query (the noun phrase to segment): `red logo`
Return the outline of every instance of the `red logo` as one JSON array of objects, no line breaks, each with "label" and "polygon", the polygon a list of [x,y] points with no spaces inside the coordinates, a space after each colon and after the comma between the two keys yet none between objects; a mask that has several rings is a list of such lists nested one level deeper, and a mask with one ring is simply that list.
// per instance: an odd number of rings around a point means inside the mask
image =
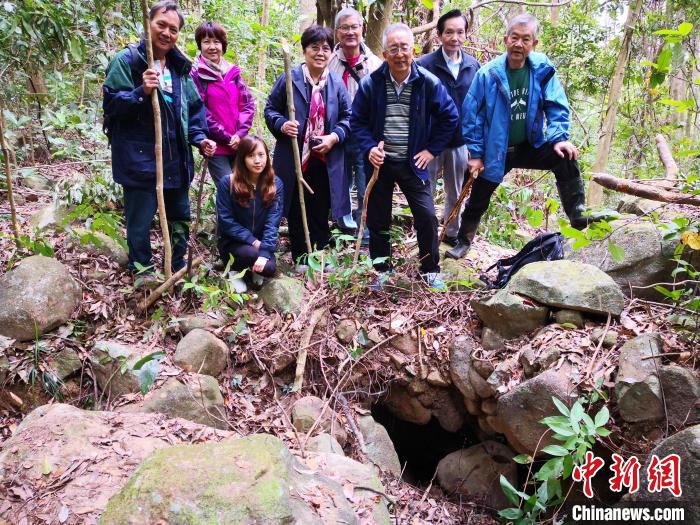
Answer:
[{"label": "red logo", "polygon": [[657,455],[652,455],[651,461],[647,469],[648,481],[648,492],[660,492],[664,489],[668,489],[675,497],[680,497],[682,493],[680,482],[680,467],[681,461],[679,455],[675,454],[671,454],[660,460]]},{"label": "red logo", "polygon": [[595,456],[591,451],[587,451],[586,454],[584,464],[575,466],[572,475],[575,482],[584,481],[584,486],[583,491],[587,498],[593,498],[592,482],[592,478],[605,464],[604,460]]},{"label": "red logo", "polygon": [[630,493],[636,493],[639,489],[639,479],[640,463],[637,457],[633,456],[626,461],[618,454],[615,453],[612,455],[613,463],[610,467],[614,474],[609,480],[610,489],[615,492],[621,492],[622,487],[627,487]]}]

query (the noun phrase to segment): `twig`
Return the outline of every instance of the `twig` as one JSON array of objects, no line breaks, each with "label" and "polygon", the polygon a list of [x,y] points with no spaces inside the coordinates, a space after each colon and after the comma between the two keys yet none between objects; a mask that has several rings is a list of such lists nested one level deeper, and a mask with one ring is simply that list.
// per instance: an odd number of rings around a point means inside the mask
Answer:
[{"label": "twig", "polygon": [[665,190],[660,188],[647,187],[642,184],[603,173],[591,173],[591,180],[604,187],[612,190],[657,201],[678,204],[687,204],[696,206],[700,206],[700,197],[698,197],[674,191]]},{"label": "twig", "polygon": [[445,237],[449,225],[456,217],[460,212],[463,203],[470,192],[470,190],[476,178],[475,174],[470,174],[469,179],[464,184],[458,199],[446,220],[445,221],[439,238],[439,242],[442,243]]},{"label": "twig", "polygon": [[[353,260],[353,268],[356,266],[358,261],[367,217],[368,204],[369,196],[378,178],[380,169],[381,168],[375,167],[372,175],[368,183],[364,194],[361,220],[358,231],[356,245]],[[384,141],[380,141],[377,147],[383,152]]]},{"label": "twig", "polygon": [[[173,275],[157,288],[147,297],[138,303],[137,308],[138,312],[144,312],[153,305],[153,303],[167,291],[185,275],[189,268],[185,266]],[[192,262],[192,267],[196,267],[203,262],[203,257],[198,257]]]},{"label": "twig", "polygon": [[196,241],[196,237],[200,222],[201,206],[204,182],[205,181],[208,167],[208,158],[205,157],[203,163],[199,184],[197,190],[197,196],[195,220],[190,235],[190,240],[188,252],[188,256],[187,269],[188,279],[192,280],[192,269],[193,253]]},{"label": "twig", "polygon": [[326,308],[319,308],[312,313],[307,326],[302,337],[302,345],[297,357],[295,379],[292,389],[295,392],[300,391],[303,384],[303,378],[305,370],[308,351],[308,346],[316,326],[320,320],[326,313]]}]

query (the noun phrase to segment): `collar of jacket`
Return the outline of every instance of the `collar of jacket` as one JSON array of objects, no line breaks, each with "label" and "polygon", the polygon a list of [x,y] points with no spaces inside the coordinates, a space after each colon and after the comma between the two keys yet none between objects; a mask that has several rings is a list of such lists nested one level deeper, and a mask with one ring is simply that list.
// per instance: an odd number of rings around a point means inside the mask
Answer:
[{"label": "collar of jacket", "polygon": [[[435,62],[437,66],[443,69],[451,74],[451,73],[443,55],[443,48],[441,45],[437,50],[433,52]],[[474,66],[471,60],[471,56],[463,50],[460,50],[462,60],[459,65],[459,73]]]},{"label": "collar of jacket", "polygon": [[[554,67],[544,53],[531,52],[527,58],[527,65],[531,70],[533,77],[536,81],[540,81],[548,75],[554,70]],[[493,60],[490,69],[495,72],[502,81],[507,81],[507,53],[504,53]]]},{"label": "collar of jacket", "polygon": [[[188,75],[192,67],[192,63],[189,58],[184,55],[176,46],[166,54],[166,61],[169,65],[168,67],[172,70],[176,71],[179,76],[183,76]],[[146,56],[145,38],[142,38],[137,48],[143,59],[146,63]]]},{"label": "collar of jacket", "polygon": [[[220,74],[216,71],[212,70],[200,54],[196,61],[192,67],[196,70],[198,76],[203,80],[210,82],[216,81],[221,78]],[[224,77],[231,75],[231,79],[240,75],[240,67],[232,63],[232,68]]]},{"label": "collar of jacket", "polygon": [[292,83],[300,93],[305,101],[308,103],[309,102],[307,94],[306,83],[302,70],[301,64],[291,70]]},{"label": "collar of jacket", "polygon": [[[391,81],[389,65],[385,60],[380,67],[370,75],[374,82],[378,82],[376,81],[386,82],[387,77]],[[423,82],[424,76],[421,71],[422,68],[418,66],[417,62],[414,60],[411,65],[411,72],[407,80],[408,83],[412,83],[415,81]]]}]

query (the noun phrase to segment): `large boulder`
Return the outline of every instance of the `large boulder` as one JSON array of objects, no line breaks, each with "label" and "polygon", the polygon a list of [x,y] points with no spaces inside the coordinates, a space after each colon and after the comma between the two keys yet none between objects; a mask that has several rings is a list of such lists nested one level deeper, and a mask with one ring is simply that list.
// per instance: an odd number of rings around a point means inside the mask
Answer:
[{"label": "large boulder", "polygon": [[375,421],[372,416],[369,415],[358,418],[358,426],[363,438],[365,447],[364,451],[368,459],[382,471],[390,473],[399,478],[401,474],[401,465],[397,454],[390,437],[385,427]]},{"label": "large boulder", "polygon": [[592,265],[566,260],[544,261],[531,263],[525,266],[515,275],[506,288],[509,292],[529,297],[540,303],[554,307],[581,311],[599,315],[608,315],[619,316],[624,306],[624,296],[618,285],[605,273]]},{"label": "large boulder", "polygon": [[80,285],[74,280],[65,265],[54,259],[40,255],[35,255],[22,260],[17,267],[0,277],[0,334],[21,341],[31,340],[68,321],[83,299]]},{"label": "large boulder", "polygon": [[659,358],[662,352],[662,340],[660,334],[643,334],[626,342],[620,350],[618,372],[615,382],[615,393],[620,414],[623,420],[633,423],[659,420],[664,417],[662,390],[657,372],[660,365]]},{"label": "large boulder", "polygon": [[514,453],[506,446],[494,441],[486,441],[465,449],[458,450],[447,455],[437,465],[437,478],[442,488],[450,494],[458,493],[480,500],[487,506],[492,508],[501,509],[509,506],[509,502],[500,487],[500,476],[504,475],[513,486],[517,483],[517,464],[513,461]]},{"label": "large boulder", "polygon": [[[685,509],[684,523],[700,524],[700,425],[696,425],[675,434],[658,444],[651,452],[645,464],[640,470],[640,489],[631,499],[636,501],[653,503],[665,507],[678,507],[682,505]],[[648,474],[652,459],[655,455],[660,461],[670,454],[677,454],[680,459],[680,486],[682,493],[679,497],[675,497],[669,490],[665,489],[660,492],[648,492]]]},{"label": "large boulder", "polygon": [[505,395],[498,399],[498,417],[503,431],[510,445],[518,452],[533,455],[537,448],[539,456],[542,448],[547,445],[557,443],[553,438],[547,426],[539,422],[542,418],[559,414],[552,400],[553,396],[567,405],[571,405],[578,395],[568,379],[568,371],[563,368],[560,370],[548,370],[518,385]]},{"label": "large boulder", "polygon": [[545,325],[549,314],[548,308],[534,302],[530,299],[510,292],[506,290],[500,290],[487,300],[473,302],[472,306],[485,326],[495,331],[506,339],[513,338],[530,332]]},{"label": "large boulder", "polygon": [[263,287],[258,293],[266,307],[270,309],[282,312],[298,312],[303,305],[305,288],[303,282],[288,276],[280,275],[267,281]]},{"label": "large boulder", "polygon": [[[193,525],[215,523],[243,524],[247,523],[282,524],[301,523],[308,524],[345,523],[360,524],[360,511],[367,509],[376,523],[389,523],[389,516],[382,499],[364,498],[360,488],[355,496],[351,482],[343,483],[338,475],[338,465],[351,465],[365,477],[358,482],[375,490],[383,491],[380,483],[367,467],[354,465],[352,460],[331,453],[317,460],[318,471],[311,471],[294,458],[281,440],[270,435],[259,434],[222,442],[175,446],[155,452],[142,464],[123,489],[110,500],[101,519],[103,525],[170,523],[187,523]],[[332,462],[335,480],[323,473],[324,461]]]},{"label": "large boulder", "polygon": [[[574,251],[569,243],[566,248],[566,257],[570,260],[593,265],[608,274],[620,287],[624,293],[642,297],[657,297],[658,294],[651,285],[672,280],[671,273],[676,266],[672,258],[678,241],[664,239],[664,232],[656,225],[650,222],[630,223],[621,223],[613,222],[610,237],[599,241],[593,241],[586,246]],[[608,242],[612,242],[623,250],[624,254],[621,261],[615,261],[608,250]],[[646,288],[630,288],[632,287],[648,287]]]},{"label": "large boulder", "polygon": [[[109,499],[123,486],[145,457],[155,450],[195,439],[204,441],[219,440],[232,434],[179,419],[169,419],[159,414],[131,414],[82,410],[66,404],[53,404],[39,407],[27,415],[0,450],[0,477],[13,483],[0,483],[0,497],[3,523],[60,523],[56,518],[64,514],[67,518],[64,523],[97,523]],[[12,487],[21,487],[20,495],[11,492]]]},{"label": "large boulder", "polygon": [[187,334],[178,344],[173,358],[173,362],[187,372],[196,372],[216,377],[223,372],[227,365],[228,353],[228,348],[225,343],[210,332],[202,329],[194,329]]},{"label": "large boulder", "polygon": [[664,399],[666,403],[666,413],[670,424],[678,428],[682,426],[695,424],[700,422],[700,381],[691,370],[676,365],[660,366],[659,377],[663,389]]},{"label": "large boulder", "polygon": [[142,406],[134,406],[124,407],[124,410],[161,413],[173,418],[178,417],[202,424],[226,430],[228,427],[224,402],[216,379],[207,375],[191,374],[187,379],[187,385],[175,378],[170,378],[164,385],[148,394],[144,400]]},{"label": "large boulder", "polygon": [[140,391],[140,384],[138,372],[133,369],[136,363],[151,352],[151,350],[141,347],[127,345],[116,341],[101,340],[94,343],[89,359],[99,389],[114,398],[131,393],[136,393]]},{"label": "large boulder", "polygon": [[121,267],[126,267],[128,263],[128,254],[126,250],[118,240],[102,232],[96,231],[91,231],[85,228],[79,227],[72,230],[74,235],[69,241],[69,246],[75,250],[98,255],[103,255]]}]

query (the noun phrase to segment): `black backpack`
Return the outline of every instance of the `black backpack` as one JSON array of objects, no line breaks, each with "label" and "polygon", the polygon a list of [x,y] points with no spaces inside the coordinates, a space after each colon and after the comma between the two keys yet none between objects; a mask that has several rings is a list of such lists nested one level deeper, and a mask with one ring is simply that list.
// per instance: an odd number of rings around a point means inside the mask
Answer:
[{"label": "black backpack", "polygon": [[[519,252],[512,257],[501,259],[487,269],[485,273],[479,276],[487,284],[489,288],[503,288],[515,274],[524,266],[530,263],[540,261],[549,261],[560,260],[564,258],[563,238],[561,233],[545,233],[539,235],[535,238],[527,243]],[[490,280],[485,274],[491,271],[493,268],[497,268],[498,273],[495,281]]]},{"label": "black backpack", "polygon": [[[128,44],[125,48],[129,50],[129,58],[132,81],[140,76],[141,73],[139,69],[138,62],[139,57],[138,46],[135,44]],[[113,118],[104,114],[103,119],[103,133],[107,136],[109,145],[111,145],[112,130],[114,126]]]}]

